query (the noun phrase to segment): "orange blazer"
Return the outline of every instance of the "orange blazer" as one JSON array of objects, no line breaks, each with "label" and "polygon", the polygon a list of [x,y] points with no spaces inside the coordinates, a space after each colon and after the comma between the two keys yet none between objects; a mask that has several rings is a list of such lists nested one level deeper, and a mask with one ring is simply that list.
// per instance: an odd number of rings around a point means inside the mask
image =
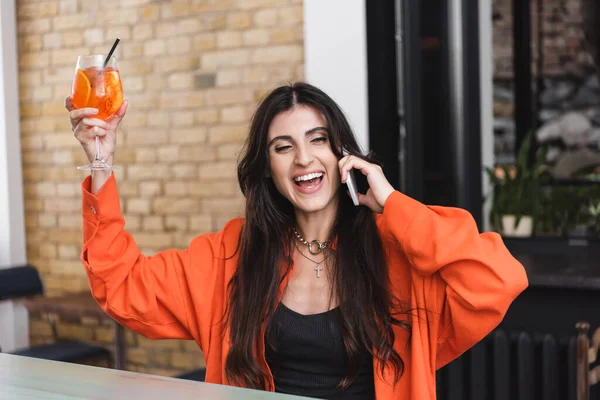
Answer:
[{"label": "orange blazer", "polygon": [[[394,387],[387,371],[382,377],[378,363],[374,361],[376,399],[436,399],[435,371],[463,353],[491,332],[502,320],[510,304],[529,284],[522,265],[509,253],[498,234],[492,232],[480,234],[472,216],[463,209],[427,206],[396,191],[387,200],[382,214],[377,216],[378,225],[388,257],[390,276],[394,294],[416,311],[405,317],[412,325],[412,339],[407,347],[407,331],[395,327],[396,341],[393,346],[405,362],[405,373]],[[82,184],[83,226],[83,245],[81,259],[86,269],[92,294],[104,311],[127,328],[153,339],[193,339],[204,353],[207,367],[206,382],[225,384],[224,365],[229,346],[228,331],[220,329],[227,301],[227,285],[236,268],[237,257],[225,259],[234,253],[244,219],[232,219],[220,232],[197,236],[185,250],[167,250],[150,257],[141,254],[131,234],[124,230],[125,222],[121,214],[116,182],[113,175],[95,196],[90,193],[91,177],[86,178]],[[263,349],[257,352],[257,357],[268,372]],[[272,376],[268,390],[274,391]]]}]

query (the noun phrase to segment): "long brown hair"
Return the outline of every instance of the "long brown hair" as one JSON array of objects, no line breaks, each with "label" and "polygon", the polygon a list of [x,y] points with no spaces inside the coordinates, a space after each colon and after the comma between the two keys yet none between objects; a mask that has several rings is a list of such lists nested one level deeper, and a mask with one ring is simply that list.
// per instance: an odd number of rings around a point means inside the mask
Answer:
[{"label": "long brown hair", "polygon": [[[269,127],[275,116],[299,104],[312,107],[323,115],[327,124],[332,150],[338,158],[342,157],[338,149],[345,149],[351,154],[365,159],[341,109],[330,97],[315,87],[303,82],[276,88],[259,105],[252,119],[250,130],[238,167],[238,178],[241,189],[246,198],[245,222],[242,229],[238,249],[240,253],[236,272],[229,283],[229,299],[227,315],[231,345],[226,360],[225,371],[228,381],[247,387],[265,389],[269,380],[267,372],[262,369],[256,357],[264,327],[277,305],[281,282],[291,269],[292,242],[291,229],[296,222],[292,204],[280,194],[271,179],[267,178],[269,167],[267,142]],[[396,325],[410,330],[409,324],[398,317],[404,313],[398,301],[391,293],[386,257],[373,213],[368,207],[354,207],[342,184],[338,193],[338,207],[332,233],[336,240],[336,246],[331,267],[332,291],[340,306],[342,331],[347,360],[346,376],[339,385],[346,388],[359,371],[361,349],[366,349],[381,362],[382,370],[386,365],[392,367],[395,383],[404,372],[404,362],[393,347],[395,335],[391,326]]]}]

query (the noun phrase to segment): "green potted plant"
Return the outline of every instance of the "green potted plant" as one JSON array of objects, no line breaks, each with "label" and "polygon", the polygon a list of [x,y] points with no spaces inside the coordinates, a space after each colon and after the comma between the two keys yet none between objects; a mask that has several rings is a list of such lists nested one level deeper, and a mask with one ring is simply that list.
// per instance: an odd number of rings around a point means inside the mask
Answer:
[{"label": "green potted plant", "polygon": [[523,141],[518,154],[516,164],[500,165],[493,168],[485,168],[493,188],[493,200],[491,212],[491,221],[495,229],[505,236],[520,237],[527,237],[532,235],[541,187],[540,182],[540,177],[544,171],[543,166],[545,157],[544,153],[538,158],[533,166],[529,167],[529,154],[531,146],[532,135],[530,132]]},{"label": "green potted plant", "polygon": [[600,233],[600,201],[595,202],[597,203],[591,202],[590,203],[588,209],[589,214],[591,218],[590,225],[590,231],[591,231],[597,234]]},{"label": "green potted plant", "polygon": [[573,225],[573,221],[579,209],[579,204],[576,191],[569,187],[560,185],[551,180],[542,190],[539,200],[539,206],[535,215],[536,225],[536,235],[545,236],[565,236]]},{"label": "green potted plant", "polygon": [[535,236],[597,237],[600,226],[600,220],[598,215],[600,211],[600,185],[593,183],[587,185],[562,183],[550,178],[548,181],[544,180],[544,184],[539,199],[535,217]]}]

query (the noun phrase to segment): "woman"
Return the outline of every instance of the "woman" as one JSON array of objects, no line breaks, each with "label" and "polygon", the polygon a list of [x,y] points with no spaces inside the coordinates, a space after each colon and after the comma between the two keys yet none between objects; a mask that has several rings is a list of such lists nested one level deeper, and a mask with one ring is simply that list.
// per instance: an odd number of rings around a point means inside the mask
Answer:
[{"label": "woman", "polygon": [[[262,101],[254,116],[237,176],[246,200],[245,217],[231,220],[220,232],[198,236],[186,250],[167,250],[149,258],[140,253],[131,235],[123,229],[115,178],[110,172],[94,171],[82,184],[84,245],[82,255],[93,294],[102,308],[126,327],[152,339],[194,339],[205,354],[207,369],[206,381],[323,398],[390,399],[435,399],[435,371],[474,345],[498,325],[513,299],[528,286],[524,268],[511,256],[496,233],[480,234],[471,216],[464,209],[428,207],[394,190],[378,165],[363,157],[343,113],[333,100],[312,85],[299,83],[277,88]],[[100,136],[104,159],[113,162],[116,128],[126,112],[126,102],[108,123],[93,118],[94,109],[74,110],[67,98],[73,130],[90,160],[94,157],[94,136]],[[364,174],[370,189],[359,196],[360,206],[353,206],[344,184],[352,168]]]}]

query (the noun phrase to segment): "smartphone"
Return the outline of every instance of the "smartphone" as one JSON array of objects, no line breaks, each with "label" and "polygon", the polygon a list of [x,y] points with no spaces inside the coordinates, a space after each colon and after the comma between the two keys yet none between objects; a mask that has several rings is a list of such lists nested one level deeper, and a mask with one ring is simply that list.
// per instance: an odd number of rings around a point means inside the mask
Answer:
[{"label": "smartphone", "polygon": [[355,206],[359,206],[358,195],[357,185],[355,176],[354,175],[354,171],[352,168],[348,173],[346,184],[351,197],[353,202]]},{"label": "smartphone", "polygon": [[[348,173],[346,184],[352,200],[355,206],[359,206],[358,195],[358,187],[353,168]],[[348,153],[345,149],[341,151],[343,155],[344,156],[348,155]]]}]

